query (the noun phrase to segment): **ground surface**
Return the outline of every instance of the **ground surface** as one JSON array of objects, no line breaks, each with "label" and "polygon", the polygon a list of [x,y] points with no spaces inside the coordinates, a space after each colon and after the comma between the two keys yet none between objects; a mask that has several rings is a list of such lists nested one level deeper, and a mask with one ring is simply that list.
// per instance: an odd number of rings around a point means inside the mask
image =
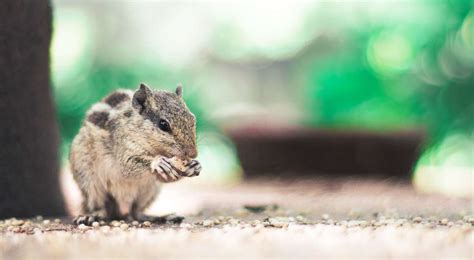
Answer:
[{"label": "ground surface", "polygon": [[175,212],[186,216],[185,222],[178,224],[156,225],[149,223],[126,223],[122,222],[96,223],[96,227],[72,226],[69,218],[60,219],[0,220],[0,258],[76,258],[121,257],[128,258],[161,256],[161,258],[184,257],[190,258],[205,257],[261,258],[266,257],[290,258],[294,259],[313,256],[399,258],[413,257],[434,258],[473,258],[474,234],[473,200],[449,198],[437,195],[418,194],[408,185],[398,185],[390,182],[370,181],[332,181],[270,182],[257,181],[235,186],[204,187],[185,184],[173,184],[165,188],[157,204],[152,208],[152,212]]}]

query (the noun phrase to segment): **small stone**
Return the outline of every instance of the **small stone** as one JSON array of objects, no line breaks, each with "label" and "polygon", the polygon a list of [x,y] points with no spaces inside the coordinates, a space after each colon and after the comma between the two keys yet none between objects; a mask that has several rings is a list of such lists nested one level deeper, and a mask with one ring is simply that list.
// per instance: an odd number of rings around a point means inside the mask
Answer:
[{"label": "small stone", "polygon": [[25,222],[22,220],[14,220],[12,223],[12,225],[16,226],[20,226],[24,224]]},{"label": "small stone", "polygon": [[36,216],[36,218],[37,221],[42,221],[43,219],[44,218],[40,215]]},{"label": "small stone", "polygon": [[203,223],[204,228],[205,227],[209,227],[213,225],[214,224],[212,220],[204,220]]},{"label": "small stone", "polygon": [[100,226],[99,222],[95,221],[92,223],[92,227],[96,228]]},{"label": "small stone", "polygon": [[139,224],[139,222],[135,220],[135,221],[132,222],[133,227],[134,226],[138,226]]},{"label": "small stone", "polygon": [[48,219],[45,220],[44,219],[42,223],[45,225],[48,225],[52,222]]},{"label": "small stone", "polygon": [[273,227],[284,228],[288,227],[288,223],[280,222],[276,222],[272,223],[272,225]]},{"label": "small stone", "polygon": [[268,218],[267,220],[268,224],[266,226],[278,227],[279,228],[288,227],[288,222],[286,222],[285,223],[284,218]]},{"label": "small stone", "polygon": [[418,223],[422,222],[422,218],[420,217],[415,217],[414,219],[413,217],[413,222]]},{"label": "small stone", "polygon": [[322,217],[322,219],[327,220],[329,219],[329,215],[327,214],[323,214]]},{"label": "small stone", "polygon": [[57,224],[61,223],[61,220],[57,218],[55,220],[54,218],[54,223],[58,223]]},{"label": "small stone", "polygon": [[148,227],[149,227],[151,226],[151,222],[149,221],[145,221],[144,223],[143,221],[143,226]]},{"label": "small stone", "polygon": [[383,225],[381,222],[377,221],[372,221],[371,225],[372,223],[372,226],[377,227],[379,227]]},{"label": "small stone", "polygon": [[110,226],[117,227],[118,227],[122,224],[118,221],[115,220],[110,223],[112,225]]},{"label": "small stone", "polygon": [[190,228],[193,226],[191,224],[187,223],[181,223],[180,226],[182,228]]},{"label": "small stone", "polygon": [[81,224],[77,227],[81,230],[85,230],[89,228],[85,225],[83,224]]},{"label": "small stone", "polygon": [[120,225],[120,228],[123,230],[127,230],[129,227],[129,225],[125,223],[124,223]]},{"label": "small stone", "polygon": [[304,222],[305,220],[305,218],[303,216],[299,215],[297,217],[296,215],[296,220],[300,222]]},{"label": "small stone", "polygon": [[230,219],[229,222],[231,225],[238,225],[239,224],[239,220],[234,219]]},{"label": "small stone", "polygon": [[26,221],[22,226],[24,228],[28,228],[32,226],[32,223],[30,221]]},{"label": "small stone", "polygon": [[443,225],[447,225],[449,221],[447,218],[442,218],[444,219],[441,219],[440,223]]}]

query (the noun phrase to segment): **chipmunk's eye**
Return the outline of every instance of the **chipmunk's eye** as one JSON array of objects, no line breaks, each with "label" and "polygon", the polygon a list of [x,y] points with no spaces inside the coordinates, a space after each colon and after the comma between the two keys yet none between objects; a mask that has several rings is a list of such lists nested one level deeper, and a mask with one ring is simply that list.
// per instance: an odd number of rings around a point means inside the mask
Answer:
[{"label": "chipmunk's eye", "polygon": [[168,133],[171,132],[171,128],[169,124],[166,120],[162,119],[160,119],[158,123],[158,127],[163,131],[168,132]]}]

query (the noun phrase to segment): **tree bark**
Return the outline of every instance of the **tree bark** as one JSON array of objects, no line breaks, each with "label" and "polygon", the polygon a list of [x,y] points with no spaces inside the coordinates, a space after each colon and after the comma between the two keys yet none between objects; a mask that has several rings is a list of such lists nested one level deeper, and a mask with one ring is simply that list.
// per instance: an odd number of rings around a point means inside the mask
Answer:
[{"label": "tree bark", "polygon": [[37,215],[52,216],[65,214],[64,206],[59,184],[59,159],[58,154],[59,134],[50,86],[49,67],[49,50],[52,28],[51,6],[48,0],[1,0],[0,5],[0,117],[0,218],[13,217],[29,217]]}]

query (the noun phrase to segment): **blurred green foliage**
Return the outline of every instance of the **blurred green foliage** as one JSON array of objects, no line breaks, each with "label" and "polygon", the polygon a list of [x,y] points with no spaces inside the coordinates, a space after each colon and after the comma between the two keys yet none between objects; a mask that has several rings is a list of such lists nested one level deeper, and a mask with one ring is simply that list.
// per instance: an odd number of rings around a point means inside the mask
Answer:
[{"label": "blurred green foliage", "polygon": [[437,7],[441,16],[415,23],[408,19],[399,21],[395,24],[373,23],[361,31],[353,31],[346,41],[354,44],[340,46],[317,58],[310,57],[311,61],[304,71],[306,78],[307,107],[309,111],[320,111],[310,118],[309,124],[343,127],[378,129],[391,129],[417,127],[425,127],[431,138],[432,144],[442,141],[445,136],[454,131],[472,132],[474,128],[474,43],[472,39],[474,34],[472,1],[446,1],[442,3],[433,1],[429,4]]},{"label": "blurred green foliage", "polygon": [[[237,71],[247,63],[264,61],[289,63],[288,72],[291,80],[287,84],[295,84],[300,99],[292,100],[296,107],[303,102],[301,124],[320,127],[357,128],[379,130],[410,128],[425,128],[431,138],[430,145],[435,146],[451,133],[471,135],[474,128],[474,25],[473,2],[468,0],[436,1],[420,0],[411,2],[403,1],[362,1],[348,4],[317,0],[311,8],[299,8],[305,15],[282,16],[292,23],[282,29],[286,21],[273,28],[266,28],[259,25],[271,26],[279,22],[281,16],[275,15],[266,20],[258,12],[253,14],[255,21],[244,21],[242,26],[235,26],[239,18],[218,24],[226,14],[216,18],[207,14],[207,9],[218,9],[218,14],[223,10],[217,8],[218,4],[203,8],[208,20],[218,23],[215,35],[205,30],[192,36],[207,35],[209,39],[196,40],[204,50],[194,51],[192,43],[175,39],[184,35],[178,31],[190,26],[184,23],[175,28],[167,24],[151,24],[145,19],[144,40],[154,41],[158,34],[155,27],[172,28],[163,34],[162,45],[144,44],[149,50],[171,50],[175,54],[184,53],[179,59],[188,60],[190,54],[206,53],[192,60],[193,66],[184,67],[164,65],[171,61],[160,59],[144,50],[129,48],[142,56],[130,58],[113,34],[101,37],[95,30],[107,30],[111,19],[93,24],[87,12],[72,12],[82,9],[76,5],[70,6],[68,2],[57,0],[55,12],[55,37],[52,50],[53,62],[53,75],[59,119],[64,142],[63,151],[66,156],[69,144],[77,132],[86,111],[91,105],[116,88],[136,88],[141,81],[155,87],[171,90],[179,83],[183,83],[185,98],[192,111],[198,116],[198,132],[216,131],[218,122],[210,119],[216,105],[209,104],[210,91],[222,94],[222,100],[231,100],[242,93],[240,88],[226,92],[219,92],[226,77],[212,73],[223,63],[229,67],[235,65]],[[274,10],[280,15],[295,9],[290,4]],[[92,9],[101,6],[104,11],[120,5],[103,3],[88,10],[93,17]],[[252,5],[243,5],[243,15],[252,10]],[[206,25],[204,19],[190,20]],[[132,22],[121,20],[121,27]],[[300,20],[303,27],[294,30]],[[285,91],[289,93],[296,91],[289,87]],[[273,7],[273,2],[264,2],[269,7]],[[206,85],[202,90],[195,85]],[[286,34],[277,34],[281,28]],[[145,11],[152,8],[144,4]],[[219,58],[221,63],[212,63]],[[139,13],[136,17],[147,17]],[[183,49],[172,49],[179,45]],[[236,80],[230,76],[228,81]],[[177,30],[174,36],[168,36]],[[253,82],[247,79],[242,82]]]}]

